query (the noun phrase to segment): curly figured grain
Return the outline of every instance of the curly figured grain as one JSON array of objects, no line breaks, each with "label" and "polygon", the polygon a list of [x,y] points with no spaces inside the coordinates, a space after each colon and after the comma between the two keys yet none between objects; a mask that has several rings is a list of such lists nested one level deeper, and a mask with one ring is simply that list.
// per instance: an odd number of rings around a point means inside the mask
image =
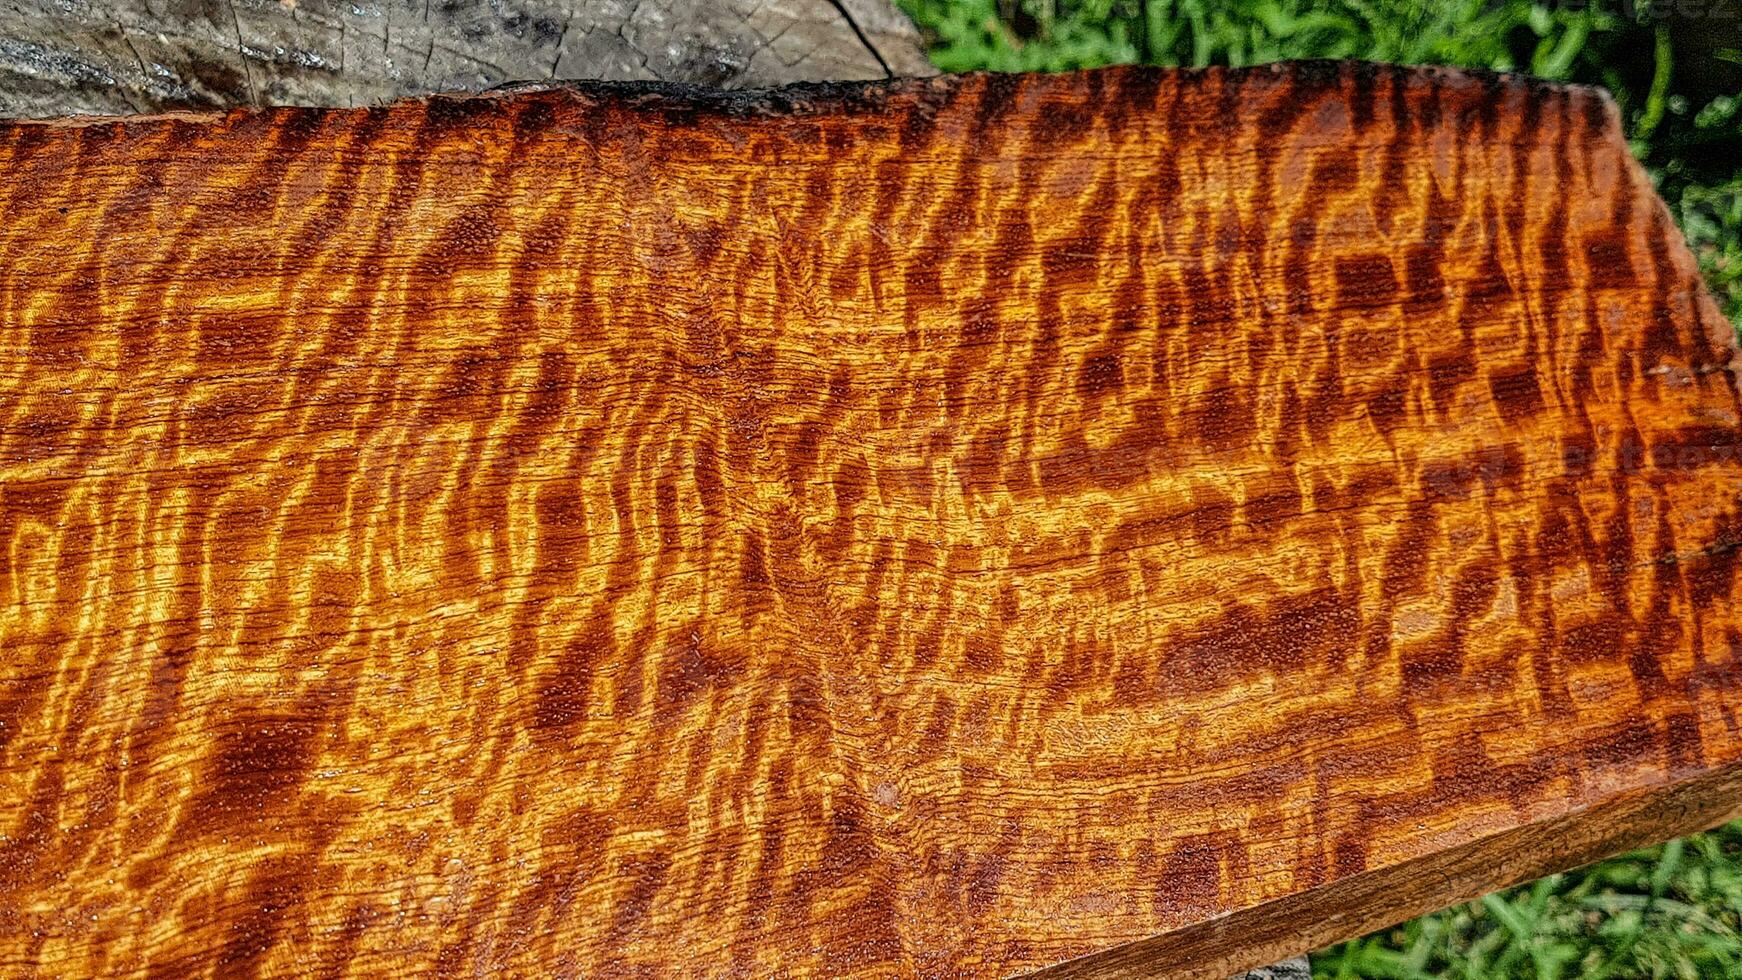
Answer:
[{"label": "curly figured grain", "polygon": [[980,77],[731,96],[592,86],[356,109],[0,129],[0,972],[50,976],[1008,974],[1094,953],[1071,971],[1227,972],[1525,875],[1723,818],[1742,798],[1742,627],[1736,570],[1742,508],[1735,346],[1600,93],[1493,76],[1312,64],[1278,69]]}]

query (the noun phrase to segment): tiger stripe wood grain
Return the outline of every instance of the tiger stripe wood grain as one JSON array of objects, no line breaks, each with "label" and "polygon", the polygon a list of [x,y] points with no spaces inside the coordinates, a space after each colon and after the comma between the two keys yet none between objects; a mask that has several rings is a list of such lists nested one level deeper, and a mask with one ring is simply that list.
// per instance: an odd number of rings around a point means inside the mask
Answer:
[{"label": "tiger stripe wood grain", "polygon": [[1736,610],[1742,495],[1735,344],[1600,92],[1455,72],[1312,64],[1267,70],[963,77],[734,96],[593,85],[361,108],[0,127],[0,967],[5,976],[852,975],[999,976],[1063,963],[1069,973],[1220,975],[1521,878],[1724,819],[1742,799],[1742,619]]}]

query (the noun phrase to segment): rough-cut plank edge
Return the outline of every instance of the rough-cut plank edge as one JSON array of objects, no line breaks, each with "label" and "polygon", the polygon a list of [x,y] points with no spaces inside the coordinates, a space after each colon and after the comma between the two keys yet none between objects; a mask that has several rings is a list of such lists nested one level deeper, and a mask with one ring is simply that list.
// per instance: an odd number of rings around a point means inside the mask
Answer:
[{"label": "rough-cut plank edge", "polygon": [[[6,124],[72,127],[167,120],[213,123],[260,114],[368,112],[432,100],[498,99],[539,92],[565,92],[585,101],[613,101],[629,109],[736,117],[796,117],[877,112],[896,101],[921,102],[944,95],[972,80],[1000,78],[1008,73],[972,72],[858,81],[802,81],[774,87],[734,90],[655,80],[548,79],[508,82],[480,91],[437,92],[366,107],[249,106],[212,110],[181,110],[157,113],[0,119]],[[1167,68],[1121,65],[1072,72],[1087,79],[1149,74],[1203,81],[1221,76],[1235,82],[1267,76],[1294,82],[1336,83],[1352,69],[1398,71],[1455,89],[1520,89],[1527,98],[1558,94],[1579,94],[1601,100],[1610,125],[1619,133],[1620,114],[1612,95],[1601,86],[1545,80],[1522,74],[1438,66],[1405,66],[1349,59],[1280,61],[1248,67]]]},{"label": "rough-cut plank edge", "polygon": [[[1171,978],[1216,980],[1284,958],[1372,932],[1452,904],[1470,900],[1497,889],[1578,867],[1650,842],[1702,831],[1742,817],[1742,766],[1733,766],[1682,783],[1635,791],[1577,812],[1512,828],[1446,851],[1361,874],[1199,924],[1095,953],[1028,974],[1032,978]],[[1414,885],[1425,878],[1441,883],[1430,890]],[[1345,910],[1335,915],[1321,915],[1327,909]],[[1312,921],[1304,931],[1294,923]],[[1234,955],[1216,951],[1238,949]]]}]

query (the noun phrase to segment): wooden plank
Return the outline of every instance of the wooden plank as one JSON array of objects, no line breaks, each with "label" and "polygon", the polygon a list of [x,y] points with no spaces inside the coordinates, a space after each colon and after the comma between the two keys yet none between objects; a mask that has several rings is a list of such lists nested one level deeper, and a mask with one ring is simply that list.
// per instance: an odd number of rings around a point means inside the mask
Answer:
[{"label": "wooden plank", "polygon": [[1715,822],[1736,811],[1741,754],[1736,345],[1600,93],[1499,77],[1312,64],[1276,69],[953,78],[742,95],[591,86],[365,108],[0,128],[0,636],[0,964],[45,975],[454,973],[1000,975],[1067,962],[1077,972],[1221,975],[1539,872]]}]

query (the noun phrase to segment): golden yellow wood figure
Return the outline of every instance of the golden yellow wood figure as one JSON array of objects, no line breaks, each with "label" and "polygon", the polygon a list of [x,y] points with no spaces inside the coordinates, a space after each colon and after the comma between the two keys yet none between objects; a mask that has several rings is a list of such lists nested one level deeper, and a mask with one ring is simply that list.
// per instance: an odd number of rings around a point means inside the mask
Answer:
[{"label": "golden yellow wood figure", "polygon": [[585,86],[359,108],[0,126],[0,975],[13,976],[1000,976],[1061,964],[1083,973],[1217,977],[1519,880],[1722,820],[1742,803],[1742,616],[1737,610],[1742,494],[1735,342],[1600,92],[1505,77],[1308,63],[1256,70],[963,77],[733,94]]}]

